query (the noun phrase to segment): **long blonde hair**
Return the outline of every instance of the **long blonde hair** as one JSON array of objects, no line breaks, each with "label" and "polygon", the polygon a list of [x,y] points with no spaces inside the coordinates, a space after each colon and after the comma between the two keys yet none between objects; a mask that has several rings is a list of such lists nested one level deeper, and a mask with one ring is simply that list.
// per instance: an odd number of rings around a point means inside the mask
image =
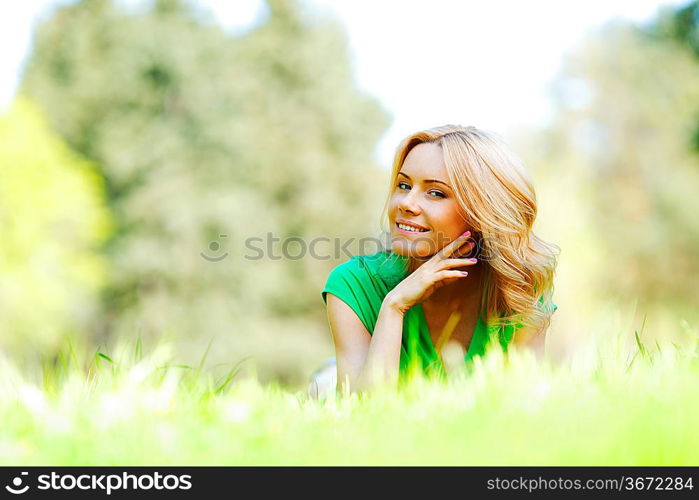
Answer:
[{"label": "long blonde hair", "polygon": [[420,143],[433,143],[441,147],[448,177],[463,216],[480,248],[480,260],[484,267],[481,312],[489,325],[506,326],[520,323],[524,326],[533,326],[538,331],[548,329],[553,311],[553,281],[560,247],[544,241],[533,233],[532,228],[537,213],[536,196],[529,174],[520,160],[501,139],[495,135],[472,126],[444,125],[415,133],[404,139],[396,150],[390,180],[389,194],[381,216],[381,225],[386,228],[388,205],[401,168],[409,152]]}]

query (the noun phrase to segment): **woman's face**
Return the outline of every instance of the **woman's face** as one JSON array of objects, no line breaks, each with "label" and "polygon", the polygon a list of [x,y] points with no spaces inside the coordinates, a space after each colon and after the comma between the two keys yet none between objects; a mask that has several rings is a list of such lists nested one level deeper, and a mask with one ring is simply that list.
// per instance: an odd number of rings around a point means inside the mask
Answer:
[{"label": "woman's face", "polygon": [[[451,241],[455,239],[470,228],[459,213],[457,201],[449,183],[446,169],[443,163],[443,154],[440,146],[432,143],[423,143],[414,147],[407,156],[397,177],[388,206],[388,217],[391,230],[391,245],[395,253],[415,258],[428,258]],[[416,225],[420,231],[409,231],[398,226],[400,222]]]}]

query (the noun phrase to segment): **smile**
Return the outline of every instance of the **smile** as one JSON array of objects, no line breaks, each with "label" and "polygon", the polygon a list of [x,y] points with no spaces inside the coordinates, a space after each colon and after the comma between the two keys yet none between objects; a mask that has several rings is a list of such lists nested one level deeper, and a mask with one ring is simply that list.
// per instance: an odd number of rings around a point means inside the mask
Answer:
[{"label": "smile", "polygon": [[405,224],[401,223],[396,223],[396,227],[397,227],[399,231],[409,233],[419,233],[426,232],[429,230],[419,228]]}]

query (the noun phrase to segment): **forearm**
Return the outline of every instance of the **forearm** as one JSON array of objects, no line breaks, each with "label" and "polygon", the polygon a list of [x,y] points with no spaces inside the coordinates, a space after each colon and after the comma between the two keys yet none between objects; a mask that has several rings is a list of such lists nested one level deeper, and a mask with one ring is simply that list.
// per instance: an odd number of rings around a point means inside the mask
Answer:
[{"label": "forearm", "polygon": [[351,388],[352,391],[367,391],[379,385],[387,384],[394,387],[398,380],[404,312],[389,294],[383,301],[372,336],[363,367],[357,379],[356,387]]}]

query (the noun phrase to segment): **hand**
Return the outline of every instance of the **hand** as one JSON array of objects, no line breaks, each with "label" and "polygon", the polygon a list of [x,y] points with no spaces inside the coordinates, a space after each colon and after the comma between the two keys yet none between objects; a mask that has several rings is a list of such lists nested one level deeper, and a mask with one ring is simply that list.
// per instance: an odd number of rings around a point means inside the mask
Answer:
[{"label": "hand", "polygon": [[[390,291],[386,298],[391,305],[404,313],[415,305],[424,301],[437,289],[445,285],[467,276],[469,272],[452,269],[475,264],[478,259],[450,258],[458,254],[458,250],[467,242],[471,231],[467,231],[452,242],[448,244],[397,285],[394,289]],[[466,247],[470,251],[474,244],[471,240]]]}]

